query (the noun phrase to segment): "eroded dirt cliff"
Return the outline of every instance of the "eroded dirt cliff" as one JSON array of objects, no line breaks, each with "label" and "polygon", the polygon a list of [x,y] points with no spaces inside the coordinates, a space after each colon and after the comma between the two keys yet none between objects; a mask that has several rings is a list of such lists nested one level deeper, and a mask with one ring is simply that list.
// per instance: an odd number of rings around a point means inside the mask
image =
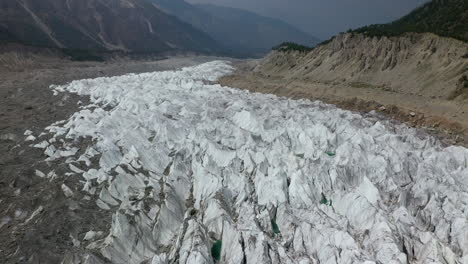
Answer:
[{"label": "eroded dirt cliff", "polygon": [[299,53],[285,53],[279,52],[271,53],[255,70],[292,79],[307,79],[325,82],[345,83],[357,88],[361,86],[370,87],[397,92],[397,93],[422,95],[428,97],[449,98],[454,93],[461,78],[467,74],[468,61],[466,57],[468,50],[466,43],[447,38],[443,38],[430,34],[408,34],[402,37],[394,38],[371,38],[356,34],[346,34],[338,36],[327,45],[321,46],[306,55]]}]

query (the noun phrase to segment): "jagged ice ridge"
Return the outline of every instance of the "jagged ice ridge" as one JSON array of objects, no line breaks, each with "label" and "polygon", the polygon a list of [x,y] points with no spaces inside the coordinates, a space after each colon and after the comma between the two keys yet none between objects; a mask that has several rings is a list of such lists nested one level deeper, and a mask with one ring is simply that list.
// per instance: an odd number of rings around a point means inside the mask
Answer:
[{"label": "jagged ice ridge", "polygon": [[[72,173],[83,180],[83,190],[95,199],[98,207],[112,212],[112,226],[104,239],[82,241],[88,250],[96,250],[113,263],[214,263],[211,248],[216,241],[222,241],[220,263],[468,263],[468,150],[462,147],[443,147],[438,141],[411,128],[371,115],[367,117],[317,101],[295,100],[223,87],[212,82],[233,71],[227,62],[215,61],[175,71],[159,72],[75,81],[67,85],[52,87],[57,92],[68,92],[90,96],[92,104],[84,107],[67,121],[54,124],[46,129],[55,137],[66,136],[67,144],[58,144],[55,140],[41,143],[49,160],[67,158],[88,168],[84,170],[70,166]],[[90,136],[94,143],[79,158],[73,140]],[[99,159],[99,165],[92,167],[90,161],[93,157]]]}]

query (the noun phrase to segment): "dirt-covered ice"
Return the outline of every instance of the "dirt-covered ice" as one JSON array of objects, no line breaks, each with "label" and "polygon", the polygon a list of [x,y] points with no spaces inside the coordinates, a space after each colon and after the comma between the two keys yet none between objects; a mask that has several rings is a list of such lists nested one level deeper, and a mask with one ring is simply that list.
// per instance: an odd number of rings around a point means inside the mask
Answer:
[{"label": "dirt-covered ice", "polygon": [[[75,81],[67,85],[53,87],[57,93],[67,92],[90,96],[92,104],[84,107],[67,121],[51,125],[46,131],[54,136],[51,140],[37,143],[36,147],[44,149],[49,161],[62,159],[69,164],[69,174],[56,176],[53,172],[42,172],[41,177],[77,177],[82,183],[82,190],[102,209],[112,213],[111,230],[90,230],[83,239],[76,239],[76,246],[89,252],[89,256],[66,258],[64,263],[100,263],[95,253],[114,263],[305,263],[468,263],[468,150],[462,147],[443,147],[434,139],[419,134],[416,130],[374,117],[367,117],[318,102],[280,98],[272,95],[256,94],[212,84],[217,79],[233,70],[226,62],[215,61],[176,71],[148,73]],[[73,145],[80,138],[92,138],[92,143],[84,152]],[[67,196],[74,193],[66,186],[61,186]]]}]

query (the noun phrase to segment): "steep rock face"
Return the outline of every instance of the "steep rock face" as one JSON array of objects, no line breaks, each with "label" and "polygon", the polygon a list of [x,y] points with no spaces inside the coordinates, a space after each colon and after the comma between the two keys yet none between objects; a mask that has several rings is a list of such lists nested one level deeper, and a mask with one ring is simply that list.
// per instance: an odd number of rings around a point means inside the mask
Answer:
[{"label": "steep rock face", "polygon": [[454,39],[438,37],[432,34],[407,34],[401,37],[367,37],[361,34],[342,34],[334,38],[330,43],[318,47],[309,53],[289,52],[273,52],[268,56],[256,67],[256,71],[286,78],[335,83],[345,83],[357,87],[374,87],[405,94],[416,94],[428,97],[447,98],[452,97],[456,91],[461,89],[460,84],[468,70],[468,60],[466,56],[468,52],[468,44]]},{"label": "steep rock face", "polygon": [[73,49],[114,50],[137,52],[158,52],[172,50],[213,51],[218,48],[216,43],[206,34],[166,14],[147,1],[143,0],[46,0],[42,1],[24,0],[6,0],[0,3],[0,32],[2,36],[1,41],[13,41],[32,45]]},{"label": "steep rock face", "polygon": [[251,55],[263,55],[270,51],[272,47],[286,41],[290,41],[312,46],[318,43],[318,39],[280,20],[261,16],[254,13],[239,9],[224,7],[208,4],[199,4],[193,5],[181,0],[151,0],[164,10],[172,14],[182,20],[205,32],[228,49],[238,54]]}]

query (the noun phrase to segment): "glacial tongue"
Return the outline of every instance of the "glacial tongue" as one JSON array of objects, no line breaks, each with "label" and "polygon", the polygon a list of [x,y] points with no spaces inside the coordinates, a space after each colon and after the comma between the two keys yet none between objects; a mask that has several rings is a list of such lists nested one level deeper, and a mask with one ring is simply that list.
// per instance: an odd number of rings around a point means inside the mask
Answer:
[{"label": "glacial tongue", "polygon": [[[47,128],[53,139],[43,144],[48,160],[65,159],[71,164],[71,177],[79,177],[83,184],[83,189],[99,207],[112,213],[112,226],[103,238],[89,236],[80,246],[90,252],[98,252],[112,263],[390,263],[468,263],[468,150],[461,147],[443,147],[435,140],[403,125],[396,124],[371,115],[367,117],[318,102],[295,100],[223,87],[212,82],[233,70],[226,62],[216,61],[177,71],[159,72],[75,81],[67,85],[54,87],[56,92],[68,92],[89,96],[94,104],[84,107],[67,121],[54,124]],[[74,141],[89,137],[93,142],[86,151],[77,151]]]}]

